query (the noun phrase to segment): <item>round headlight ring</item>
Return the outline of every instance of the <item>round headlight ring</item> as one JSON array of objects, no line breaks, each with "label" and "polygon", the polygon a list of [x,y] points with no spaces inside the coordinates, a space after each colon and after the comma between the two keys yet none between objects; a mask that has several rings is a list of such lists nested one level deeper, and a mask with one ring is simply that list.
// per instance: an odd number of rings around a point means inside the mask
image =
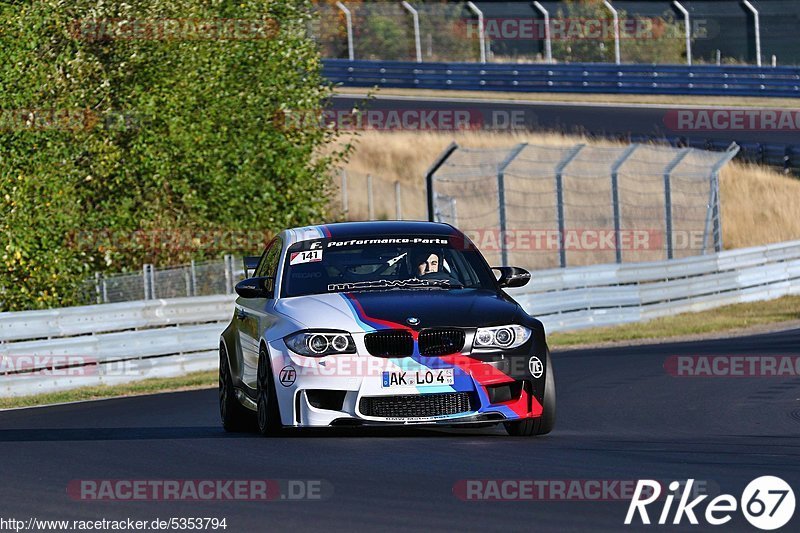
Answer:
[{"label": "round headlight ring", "polygon": [[500,328],[494,333],[495,341],[499,346],[503,347],[507,347],[512,345],[515,339],[515,335],[513,331],[509,328]]},{"label": "round headlight ring", "polygon": [[491,330],[482,330],[484,331],[479,331],[476,337],[476,344],[483,346],[487,346],[491,345],[493,340],[494,340],[494,336]]},{"label": "round headlight ring", "polygon": [[307,342],[308,347],[313,353],[320,354],[324,353],[329,347],[329,342],[326,336],[319,334],[315,334],[310,337]]},{"label": "round headlight ring", "polygon": [[339,352],[344,352],[349,347],[349,342],[346,336],[341,334],[336,334],[331,341],[331,345],[333,349]]}]

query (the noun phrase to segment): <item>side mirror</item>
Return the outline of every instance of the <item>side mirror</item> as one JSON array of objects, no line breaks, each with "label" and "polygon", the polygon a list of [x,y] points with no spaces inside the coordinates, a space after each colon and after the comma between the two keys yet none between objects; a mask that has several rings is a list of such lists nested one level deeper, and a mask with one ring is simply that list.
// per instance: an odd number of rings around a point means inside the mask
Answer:
[{"label": "side mirror", "polygon": [[236,285],[235,290],[238,295],[244,298],[273,298],[274,286],[274,278],[270,277],[255,277],[242,280]]},{"label": "side mirror", "polygon": [[243,259],[244,272],[245,278],[249,278],[252,272],[254,272],[257,267],[260,260],[260,256],[245,256]]},{"label": "side mirror", "polygon": [[517,267],[494,267],[491,269],[498,271],[500,275],[497,281],[499,286],[502,288],[508,288],[521,287],[527,284],[531,278],[531,274],[527,270]]}]

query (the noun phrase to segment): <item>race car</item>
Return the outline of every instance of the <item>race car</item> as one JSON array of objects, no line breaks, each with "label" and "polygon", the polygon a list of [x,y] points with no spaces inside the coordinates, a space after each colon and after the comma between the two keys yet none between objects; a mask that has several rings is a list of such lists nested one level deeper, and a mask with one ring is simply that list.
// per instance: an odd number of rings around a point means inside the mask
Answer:
[{"label": "race car", "polygon": [[530,280],[530,273],[517,267],[490,267],[475,245],[460,230],[441,222],[377,221],[327,224],[285,230],[272,240],[260,257],[245,258],[246,279],[236,285],[237,298],[233,318],[221,336],[219,350],[219,406],[224,429],[238,432],[255,426],[262,435],[274,435],[287,428],[369,425],[440,426],[494,425],[502,423],[510,435],[543,435],[553,430],[556,409],[555,378],[543,327],[503,290],[524,285]]}]

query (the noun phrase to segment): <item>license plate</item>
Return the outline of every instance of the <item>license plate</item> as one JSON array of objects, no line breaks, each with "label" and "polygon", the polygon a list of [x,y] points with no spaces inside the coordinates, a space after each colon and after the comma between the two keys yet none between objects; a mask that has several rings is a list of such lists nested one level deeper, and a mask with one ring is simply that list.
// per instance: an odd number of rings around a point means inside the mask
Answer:
[{"label": "license plate", "polygon": [[382,387],[387,388],[391,387],[420,386],[453,385],[454,381],[453,373],[453,369],[436,369],[432,370],[406,371],[387,371],[382,373]]}]

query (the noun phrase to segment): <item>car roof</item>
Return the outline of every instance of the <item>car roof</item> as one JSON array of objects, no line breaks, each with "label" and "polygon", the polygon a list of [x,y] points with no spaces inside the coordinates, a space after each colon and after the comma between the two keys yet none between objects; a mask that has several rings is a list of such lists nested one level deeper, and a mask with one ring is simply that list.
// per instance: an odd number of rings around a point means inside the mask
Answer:
[{"label": "car roof", "polygon": [[323,238],[344,239],[396,235],[414,235],[447,236],[460,235],[461,232],[449,224],[425,221],[402,221],[391,220],[383,221],[345,222],[294,228],[286,230],[288,245],[303,241]]}]

